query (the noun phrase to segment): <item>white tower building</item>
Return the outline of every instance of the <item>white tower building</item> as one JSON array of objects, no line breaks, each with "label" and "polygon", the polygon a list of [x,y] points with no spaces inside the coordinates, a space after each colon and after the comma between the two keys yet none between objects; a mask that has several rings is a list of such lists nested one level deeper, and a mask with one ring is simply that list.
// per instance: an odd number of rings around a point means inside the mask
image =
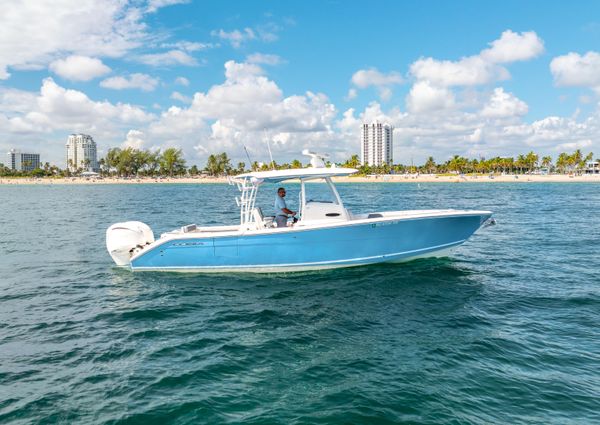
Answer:
[{"label": "white tower building", "polygon": [[361,165],[378,166],[385,164],[393,165],[393,127],[386,123],[374,122],[369,124],[363,124],[361,134]]},{"label": "white tower building", "polygon": [[97,158],[97,151],[96,144],[91,136],[83,134],[71,134],[68,139],[66,146],[67,150],[67,166],[70,172],[75,172],[79,169],[98,172],[99,168]]}]

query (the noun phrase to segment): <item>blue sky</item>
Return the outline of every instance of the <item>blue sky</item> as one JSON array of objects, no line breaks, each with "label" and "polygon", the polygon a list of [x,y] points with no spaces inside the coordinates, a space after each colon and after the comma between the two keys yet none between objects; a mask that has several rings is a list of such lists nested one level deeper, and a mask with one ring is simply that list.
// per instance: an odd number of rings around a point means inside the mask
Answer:
[{"label": "blue sky", "polygon": [[487,2],[307,1],[303,2],[257,1],[222,2],[165,0],[113,1],[72,0],[19,2],[10,0],[0,5],[0,112],[0,149],[18,148],[42,153],[43,159],[63,166],[65,137],[72,132],[92,133],[102,153],[114,146],[156,149],[175,146],[183,148],[189,163],[204,164],[207,155],[225,150],[235,159],[244,160],[244,144],[258,158],[266,157],[265,139],[269,139],[280,162],[296,157],[304,147],[325,151],[340,160],[358,151],[359,123],[376,119],[395,125],[395,162],[419,161],[432,154],[440,162],[455,154],[475,156],[514,155],[532,150],[556,157],[559,152],[579,148],[600,153],[599,98],[600,86],[600,2]]}]

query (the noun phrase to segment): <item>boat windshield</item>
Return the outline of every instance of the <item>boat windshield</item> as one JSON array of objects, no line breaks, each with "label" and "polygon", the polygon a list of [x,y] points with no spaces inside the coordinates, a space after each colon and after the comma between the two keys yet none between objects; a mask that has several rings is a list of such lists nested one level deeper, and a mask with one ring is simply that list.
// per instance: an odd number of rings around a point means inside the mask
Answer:
[{"label": "boat windshield", "polygon": [[338,204],[338,200],[330,185],[326,184],[328,183],[321,179],[307,182],[305,186],[305,195],[306,203],[312,203],[310,202],[321,203],[327,203]]}]

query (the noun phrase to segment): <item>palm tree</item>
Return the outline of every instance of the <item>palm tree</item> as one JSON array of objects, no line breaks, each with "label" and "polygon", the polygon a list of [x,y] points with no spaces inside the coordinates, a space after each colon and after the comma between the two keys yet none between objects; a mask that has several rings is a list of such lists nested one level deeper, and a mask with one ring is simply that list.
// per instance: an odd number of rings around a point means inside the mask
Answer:
[{"label": "palm tree", "polygon": [[111,170],[114,169],[119,173],[119,168],[121,149],[119,148],[112,148],[108,150],[105,159],[105,163],[107,168],[107,172],[110,174]]},{"label": "palm tree", "polygon": [[135,151],[133,148],[129,147],[119,151],[118,161],[116,166],[119,176],[129,176],[133,174],[135,169],[134,159]]},{"label": "palm tree", "polygon": [[291,168],[296,169],[302,168],[302,164],[299,160],[295,159],[291,162]]},{"label": "palm tree", "polygon": [[526,158],[524,155],[518,155],[516,162],[515,160],[515,165],[519,170],[519,174],[521,174],[523,173],[523,169],[527,167],[527,163]]},{"label": "palm tree", "polygon": [[434,158],[431,156],[429,156],[423,167],[428,173],[428,174],[432,174],[435,172],[437,167]]},{"label": "palm tree", "polygon": [[219,169],[220,173],[224,174],[228,174],[232,169],[231,163],[229,158],[226,152],[223,152],[217,156],[218,163],[219,165]]},{"label": "palm tree", "polygon": [[546,168],[549,170],[551,169],[552,165],[552,160],[551,156],[545,156],[543,157],[542,158],[542,164],[541,162],[542,167]]},{"label": "palm tree", "polygon": [[591,152],[581,161],[580,166],[580,171],[582,171],[586,169],[587,165],[588,162],[592,161],[593,157],[593,152]]},{"label": "palm tree", "polygon": [[539,159],[539,156],[532,151],[530,151],[525,157],[525,162],[530,173],[533,169],[537,167]]},{"label": "palm tree", "polygon": [[359,157],[355,154],[356,155],[352,155],[350,159],[348,159],[344,165],[345,167],[352,168],[357,168],[361,165]]},{"label": "palm tree", "polygon": [[572,172],[578,170],[579,170],[581,164],[583,159],[583,157],[582,153],[580,149],[578,149],[571,155],[569,163]]},{"label": "palm tree", "polygon": [[214,176],[218,175],[219,171],[219,168],[217,158],[215,155],[211,154],[212,155],[209,155],[205,169],[208,173],[209,175]]},{"label": "palm tree", "polygon": [[237,172],[241,174],[245,172],[245,170],[246,164],[243,162],[238,162],[237,167]]},{"label": "palm tree", "polygon": [[563,173],[565,173],[566,169],[569,165],[569,156],[567,153],[563,152],[559,154],[559,155],[556,162],[556,167]]},{"label": "palm tree", "polygon": [[152,176],[156,174],[160,167],[161,161],[161,154],[160,149],[155,150],[157,151],[149,151],[148,153],[147,162],[147,166],[146,164],[148,174]]},{"label": "palm tree", "polygon": [[454,157],[450,159],[447,163],[447,167],[449,171],[453,171],[458,173],[462,173],[465,168],[466,163],[468,159],[458,156],[460,155],[454,155]]},{"label": "palm tree", "polygon": [[167,172],[171,177],[175,174],[180,174],[185,171],[185,161],[181,149],[172,148],[168,148],[162,154],[160,163],[161,167],[161,171]]}]

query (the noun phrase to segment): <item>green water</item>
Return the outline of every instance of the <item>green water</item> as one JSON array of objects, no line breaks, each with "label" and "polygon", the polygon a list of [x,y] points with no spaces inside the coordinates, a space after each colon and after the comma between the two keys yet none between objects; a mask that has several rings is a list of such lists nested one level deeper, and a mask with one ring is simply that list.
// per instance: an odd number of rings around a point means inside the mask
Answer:
[{"label": "green water", "polygon": [[[148,223],[157,234],[188,223],[209,224],[235,223],[238,213],[232,200],[236,190],[228,185],[0,186],[0,423],[21,424],[91,423],[106,424],[322,423],[581,424],[600,423],[600,218],[600,184],[493,184],[339,184],[340,193],[354,212],[416,208],[472,208],[493,210],[499,225],[481,230],[449,258],[301,274],[273,275],[188,275],[145,273],[135,274],[113,267],[104,245],[104,229],[114,222],[136,219]],[[288,204],[296,205],[297,186],[289,185]],[[272,193],[260,195],[269,212]]]}]

